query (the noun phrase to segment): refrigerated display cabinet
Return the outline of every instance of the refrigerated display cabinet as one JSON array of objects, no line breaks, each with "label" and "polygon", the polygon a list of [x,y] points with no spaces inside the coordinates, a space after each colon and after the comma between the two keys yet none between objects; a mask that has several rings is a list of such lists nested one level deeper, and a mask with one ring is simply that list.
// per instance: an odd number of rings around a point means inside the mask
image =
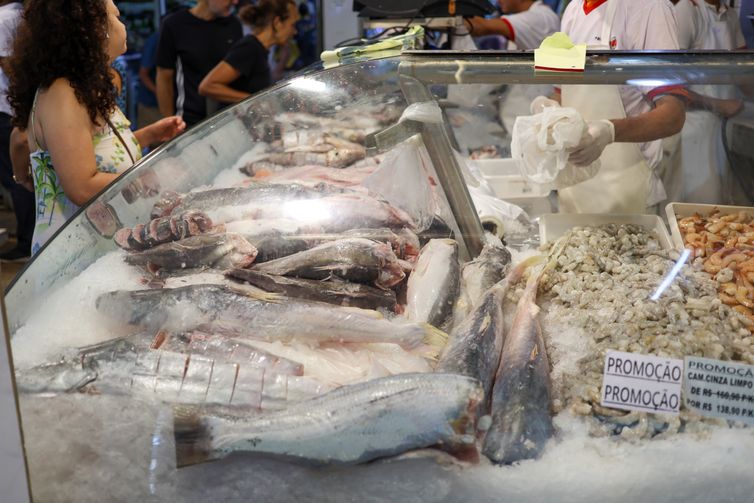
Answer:
[{"label": "refrigerated display cabinet", "polygon": [[[709,111],[693,111],[720,139],[720,172],[704,174],[688,156],[682,166],[691,186],[675,202],[712,203],[698,212],[699,219],[715,219],[714,204],[743,204],[751,174],[741,167],[752,158],[751,118],[754,63],[753,53],[590,53],[584,73],[535,72],[531,53],[410,51],[394,57],[359,61],[305,73],[226,109],[149,154],[80,210],[34,257],[7,290],[5,299],[31,492],[36,501],[195,501],[203,500],[332,501],[530,501],[677,501],[745,501],[754,489],[749,467],[754,437],[746,422],[708,417],[684,404],[678,412],[628,412],[604,405],[599,396],[606,351],[616,350],[682,360],[688,356],[754,365],[754,344],[749,327],[748,273],[725,263],[733,276],[722,282],[704,256],[704,246],[687,252],[669,240],[666,225],[701,233],[709,221],[662,221],[664,203],[654,215],[559,215],[559,192],[525,179],[510,156],[512,120],[528,114],[531,99],[569,85],[692,89],[739,98],[743,111],[724,121]],[[490,461],[483,450],[455,458],[428,441],[380,450],[380,436],[369,441],[379,454],[337,463],[339,451],[326,461],[281,450],[282,456],[243,452],[186,467],[173,428],[187,410],[255,418],[292,410],[301,415],[317,413],[299,405],[311,397],[409,372],[430,374],[443,356],[446,332],[457,334],[459,322],[445,312],[431,327],[413,322],[410,298],[419,245],[453,242],[458,277],[436,276],[459,287],[461,267],[498,242],[484,232],[490,220],[510,249],[508,276],[531,255],[550,253],[549,271],[540,279],[538,309],[545,350],[547,442],[501,466]],[[259,289],[248,284],[271,272],[327,287],[359,281],[359,296],[337,293],[331,317],[324,304],[302,301],[280,285]],[[377,272],[352,267],[353,254],[329,259],[334,241],[382,249]],[[519,333],[517,305],[526,300],[523,279],[500,298],[506,334]],[[317,247],[318,264],[283,270],[263,264]],[[485,420],[466,410],[466,447],[482,443]],[[694,190],[718,174],[718,200],[697,200]],[[420,339],[390,341],[385,332],[420,331]],[[727,221],[747,227],[751,219],[742,208]],[[734,243],[741,263],[749,258],[746,237]],[[530,211],[523,214],[493,197],[496,193]],[[328,432],[321,444],[350,441]],[[726,304],[727,283],[740,303]],[[397,407],[396,430],[408,420]],[[523,402],[536,403],[545,395],[530,395]],[[667,157],[684,147],[666,145]],[[386,325],[367,329],[379,316]],[[302,317],[286,318],[294,306]],[[239,309],[239,296],[253,303]]]}]

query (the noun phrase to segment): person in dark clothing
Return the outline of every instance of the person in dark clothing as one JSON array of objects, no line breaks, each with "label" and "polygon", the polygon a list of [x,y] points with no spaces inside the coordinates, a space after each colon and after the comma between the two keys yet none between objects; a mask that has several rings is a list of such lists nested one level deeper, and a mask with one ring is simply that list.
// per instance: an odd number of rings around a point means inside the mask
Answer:
[{"label": "person in dark clothing", "polygon": [[235,44],[221,62],[217,64],[202,81],[199,88],[200,94],[223,103],[232,103],[240,101],[252,94],[267,87],[272,83],[268,61],[268,49],[273,45],[285,45],[296,33],[295,24],[299,18],[299,12],[293,0],[260,0],[259,4],[244,6],[239,13],[241,20],[251,28],[253,33],[244,37]]},{"label": "person in dark clothing", "polygon": [[[0,182],[10,195],[16,219],[16,227],[17,243],[15,247],[0,254],[0,261],[7,262],[22,261],[30,258],[32,239],[35,222],[35,200],[33,191],[29,191],[15,180],[10,155],[12,123],[12,111],[6,97],[8,82],[4,72],[0,67]],[[22,2],[10,1],[0,1],[0,61],[9,56],[17,24],[22,16]]]},{"label": "person in dark clothing", "polygon": [[238,0],[199,0],[196,5],[190,9],[177,12],[166,17],[162,25],[156,60],[157,68],[156,86],[159,111],[164,116],[181,115],[188,126],[196,124],[207,116],[206,99],[198,93],[199,84],[206,75],[225,56],[232,45],[242,37],[242,29],[240,21],[230,13]]},{"label": "person in dark clothing", "polygon": [[319,60],[319,55],[317,52],[317,33],[316,20],[307,3],[300,3],[299,8],[300,19],[296,24],[296,29],[297,33],[295,37],[300,53],[299,57],[294,66],[295,69],[300,69],[308,66]]}]

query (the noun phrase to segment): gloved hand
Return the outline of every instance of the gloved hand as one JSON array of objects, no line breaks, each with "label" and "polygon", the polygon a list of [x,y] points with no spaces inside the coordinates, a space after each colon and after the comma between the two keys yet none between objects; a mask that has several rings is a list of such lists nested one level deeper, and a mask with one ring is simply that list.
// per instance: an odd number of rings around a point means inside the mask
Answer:
[{"label": "gloved hand", "polygon": [[541,95],[533,99],[530,105],[530,111],[532,115],[540,113],[547,107],[558,107],[561,105],[555,100],[551,99]]},{"label": "gloved hand", "polygon": [[596,121],[588,121],[588,126],[587,130],[583,135],[579,144],[571,152],[569,156],[569,162],[578,166],[587,166],[591,164],[599,158],[606,146],[615,141],[615,135],[614,126],[612,122],[608,120],[598,120]]}]

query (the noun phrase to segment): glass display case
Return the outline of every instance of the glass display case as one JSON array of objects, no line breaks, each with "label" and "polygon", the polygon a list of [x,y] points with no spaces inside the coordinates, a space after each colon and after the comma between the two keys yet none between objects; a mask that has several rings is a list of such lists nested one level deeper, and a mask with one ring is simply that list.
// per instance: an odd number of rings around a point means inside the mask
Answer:
[{"label": "glass display case", "polygon": [[[754,490],[749,463],[754,447],[754,266],[751,196],[754,135],[754,53],[590,53],[584,73],[536,72],[531,53],[417,51],[308,72],[223,111],[151,153],[89,203],[39,251],[6,292],[8,324],[31,490],[35,500],[221,501],[461,501],[746,501]],[[680,121],[664,120],[661,140],[655,130],[630,131],[631,116],[669,109],[680,111]],[[585,161],[583,149],[605,126],[613,129],[609,144]]]}]

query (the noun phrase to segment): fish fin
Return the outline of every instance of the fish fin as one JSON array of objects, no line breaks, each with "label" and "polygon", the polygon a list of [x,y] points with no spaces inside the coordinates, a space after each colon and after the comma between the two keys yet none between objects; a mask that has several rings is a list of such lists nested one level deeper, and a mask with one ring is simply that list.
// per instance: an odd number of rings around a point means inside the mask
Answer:
[{"label": "fish fin", "polygon": [[425,335],[423,341],[425,345],[429,346],[429,351],[430,355],[425,355],[425,357],[436,360],[439,355],[447,344],[448,334],[441,330],[429,324],[424,324]]},{"label": "fish fin", "polygon": [[241,284],[227,285],[228,289],[240,295],[246,296],[252,299],[272,303],[281,303],[285,298],[285,296],[277,293],[266,292],[260,289],[253,287],[246,287]]},{"label": "fish fin", "polygon": [[176,464],[178,468],[213,460],[220,458],[211,448],[211,442],[210,433],[202,419],[200,407],[178,405],[173,408],[174,422],[174,432],[176,455]]}]

